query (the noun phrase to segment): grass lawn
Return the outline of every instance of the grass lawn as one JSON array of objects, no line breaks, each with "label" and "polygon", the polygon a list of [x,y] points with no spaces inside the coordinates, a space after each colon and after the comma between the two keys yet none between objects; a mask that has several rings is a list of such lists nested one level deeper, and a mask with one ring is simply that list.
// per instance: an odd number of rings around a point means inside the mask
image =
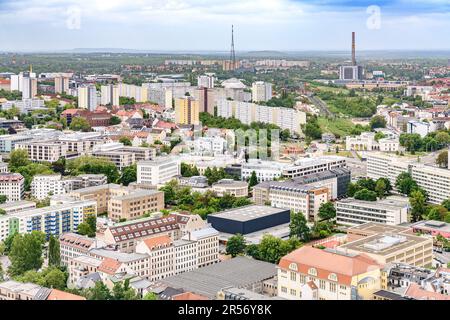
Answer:
[{"label": "grass lawn", "polygon": [[355,125],[352,123],[350,119],[342,118],[333,119],[329,119],[321,117],[320,118],[319,116],[318,121],[320,127],[323,132],[328,132],[333,133],[333,134],[342,138],[348,135],[350,135],[350,133],[352,129]]}]

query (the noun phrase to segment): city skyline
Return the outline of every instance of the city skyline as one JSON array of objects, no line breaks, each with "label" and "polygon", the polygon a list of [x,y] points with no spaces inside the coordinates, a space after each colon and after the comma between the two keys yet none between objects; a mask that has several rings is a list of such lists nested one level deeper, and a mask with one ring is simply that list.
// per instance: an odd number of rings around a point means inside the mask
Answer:
[{"label": "city skyline", "polygon": [[0,5],[0,35],[3,41],[0,51],[58,51],[79,48],[121,48],[150,51],[229,51],[231,36],[231,25],[235,24],[235,41],[236,51],[278,50],[283,51],[347,51],[349,47],[349,33],[357,31],[357,51],[374,50],[446,50],[450,48],[443,40],[450,25],[450,3],[445,0],[426,1],[422,0],[408,1],[401,0],[367,1],[266,0],[228,1],[225,5],[221,1],[179,0],[168,1],[142,0],[130,4],[122,0],[71,1],[1,0]]}]

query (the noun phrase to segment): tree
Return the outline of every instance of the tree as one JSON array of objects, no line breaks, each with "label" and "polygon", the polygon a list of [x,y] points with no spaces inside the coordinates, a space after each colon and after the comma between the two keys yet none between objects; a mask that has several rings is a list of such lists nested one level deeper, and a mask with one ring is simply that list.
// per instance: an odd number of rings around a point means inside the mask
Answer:
[{"label": "tree", "polygon": [[305,242],[309,241],[310,237],[311,236],[309,227],[307,226],[307,222],[306,218],[302,212],[296,213],[291,212],[291,221],[289,225],[290,231],[290,235],[291,237],[295,236],[296,237],[302,241]]},{"label": "tree", "polygon": [[53,171],[61,174],[62,175],[66,174],[65,173],[66,164],[66,160],[65,157],[62,157],[57,160],[57,161],[52,163],[52,169]]},{"label": "tree", "polygon": [[406,195],[410,195],[412,191],[417,189],[418,187],[417,183],[416,182],[409,173],[403,172],[397,177],[395,185],[398,191],[403,194]]},{"label": "tree", "polygon": [[373,117],[372,118],[370,121],[370,126],[372,130],[378,128],[385,128],[386,126],[386,120],[383,116],[379,115],[377,115]]},{"label": "tree", "polygon": [[91,156],[82,156],[67,162],[67,170],[74,176],[85,173],[88,174],[102,174],[106,175],[109,183],[115,183],[119,179],[120,175],[118,170],[114,163],[107,159],[93,157]]},{"label": "tree", "polygon": [[381,180],[377,180],[375,188],[375,191],[379,198],[382,199],[386,194],[386,189],[387,187],[385,181],[380,179]]},{"label": "tree", "polygon": [[3,282],[4,280],[4,276],[3,265],[1,261],[0,264],[0,282]]},{"label": "tree", "polygon": [[125,145],[126,146],[131,146],[132,144],[131,140],[128,137],[124,136],[120,138],[119,141],[121,143]]},{"label": "tree", "polygon": [[119,181],[125,186],[128,186],[130,183],[138,181],[137,180],[137,166],[135,163],[134,165],[126,167],[122,170],[122,174]]},{"label": "tree", "polygon": [[5,195],[0,195],[0,204],[2,204],[6,202],[7,200],[7,196]]},{"label": "tree", "polygon": [[226,253],[234,257],[243,253],[244,253],[246,246],[246,242],[244,236],[240,234],[236,234],[228,239],[226,247]]},{"label": "tree", "polygon": [[445,146],[449,144],[450,142],[450,136],[447,132],[441,131],[436,134],[435,139],[439,144]]},{"label": "tree", "polygon": [[86,222],[89,226],[95,237],[95,234],[97,226],[97,219],[96,215],[88,215],[86,219]]},{"label": "tree", "polygon": [[411,218],[412,222],[416,222],[422,220],[427,211],[426,198],[424,194],[419,190],[413,190],[410,195],[409,200],[411,207]]},{"label": "tree", "polygon": [[74,117],[76,118],[72,119],[70,126],[70,130],[77,131],[87,132],[91,131],[91,127],[89,123],[85,118],[79,117]]},{"label": "tree", "polygon": [[319,221],[315,223],[314,224],[311,231],[312,231],[312,238],[314,239],[318,239],[325,238],[331,235],[333,231],[333,223],[332,223],[328,221]]},{"label": "tree", "polygon": [[442,151],[438,156],[436,160],[436,164],[440,167],[448,168],[448,151]]},{"label": "tree", "polygon": [[78,234],[87,236],[92,237],[94,236],[91,227],[85,222],[79,224],[77,230]]},{"label": "tree", "polygon": [[327,220],[334,219],[336,216],[336,210],[333,204],[334,203],[328,202],[324,203],[319,207],[319,209],[318,216],[323,220]]},{"label": "tree", "polygon": [[13,172],[18,168],[26,166],[32,162],[29,159],[28,152],[24,149],[16,149],[12,151],[11,151],[10,155],[9,166],[10,171]]},{"label": "tree", "polygon": [[253,170],[249,180],[249,189],[252,188],[258,184],[258,180],[256,174],[255,170],[254,172]]},{"label": "tree", "polygon": [[430,220],[440,221],[444,221],[446,216],[448,215],[448,212],[446,208],[442,206],[436,205],[437,206],[433,206],[428,212],[427,215],[427,219]]},{"label": "tree", "polygon": [[[295,236],[286,241],[269,234],[265,234],[262,239],[258,247],[256,255],[258,259],[268,262],[272,263],[277,264],[281,258],[290,252],[298,248],[302,244]],[[255,254],[255,248],[252,248],[252,253]]]},{"label": "tree", "polygon": [[158,300],[158,295],[152,292],[147,292],[149,293],[145,294],[142,300]]},{"label": "tree", "polygon": [[377,142],[381,139],[385,138],[386,137],[384,133],[380,131],[375,134],[375,139]]},{"label": "tree", "polygon": [[65,289],[66,287],[67,276],[64,272],[57,268],[49,268],[46,273],[44,277],[44,279],[45,287],[58,289],[61,290]]},{"label": "tree", "polygon": [[371,201],[376,201],[377,199],[377,193],[374,191],[369,190],[365,189],[361,189],[354,194],[354,198],[358,200]]},{"label": "tree", "polygon": [[60,255],[60,244],[58,239],[52,235],[51,235],[49,239],[48,252],[48,262],[49,266],[54,266],[59,267],[61,262]]},{"label": "tree", "polygon": [[110,291],[106,285],[101,281],[97,281],[94,287],[89,289],[88,290],[87,298],[90,300],[111,300],[112,296]]},{"label": "tree", "polygon": [[17,232],[13,232],[15,233],[11,233],[2,243],[3,252],[0,252],[0,254],[7,255],[8,255],[11,249],[12,245],[15,235],[17,235]]},{"label": "tree", "polygon": [[288,141],[289,137],[290,137],[290,133],[289,129],[285,129],[280,132],[280,139],[283,141]]},{"label": "tree", "polygon": [[120,118],[116,116],[112,116],[110,120],[110,124],[113,125],[117,125],[121,123],[122,122]]},{"label": "tree", "polygon": [[127,279],[122,283],[123,282],[118,282],[114,284],[112,291],[113,294],[112,299],[115,300],[138,300],[138,296],[133,288],[129,286],[129,279]]},{"label": "tree", "polygon": [[34,230],[32,233],[26,234],[19,234],[14,237],[10,251],[8,256],[11,262],[8,272],[13,276],[20,275],[29,270],[37,270],[42,266],[43,260],[42,256],[43,246],[45,242],[45,234]]},{"label": "tree", "polygon": [[450,210],[450,198],[445,200],[444,200],[441,205],[447,209],[449,212]]},{"label": "tree", "polygon": [[164,192],[164,197],[165,203],[166,205],[170,205],[175,204],[176,194],[176,190],[178,187],[178,182],[175,180],[171,180],[162,187],[159,190]]}]

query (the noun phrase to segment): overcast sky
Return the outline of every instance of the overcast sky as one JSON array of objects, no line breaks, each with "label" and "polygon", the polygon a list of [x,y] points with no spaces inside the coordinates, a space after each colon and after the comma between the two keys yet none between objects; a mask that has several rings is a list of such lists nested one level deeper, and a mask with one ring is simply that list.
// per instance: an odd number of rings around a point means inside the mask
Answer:
[{"label": "overcast sky", "polygon": [[357,49],[362,50],[429,50],[450,49],[450,0],[383,0],[379,1],[319,0],[77,0],[0,0],[0,51],[27,50],[60,50],[78,48],[121,48],[151,50],[207,50],[230,51],[231,24],[235,25],[235,45],[237,51],[260,50],[300,51],[307,50],[349,50],[352,30],[357,32]]}]

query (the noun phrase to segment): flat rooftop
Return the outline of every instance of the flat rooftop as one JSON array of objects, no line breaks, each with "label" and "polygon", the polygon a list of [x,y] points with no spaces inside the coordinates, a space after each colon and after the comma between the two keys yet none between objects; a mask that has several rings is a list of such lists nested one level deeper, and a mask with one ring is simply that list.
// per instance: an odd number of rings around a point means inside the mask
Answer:
[{"label": "flat rooftop", "polygon": [[370,236],[339,246],[339,249],[347,249],[359,252],[364,253],[374,254],[382,256],[388,256],[396,253],[400,250],[404,250],[412,246],[420,244],[424,244],[432,239],[408,234],[398,234],[384,233]]},{"label": "flat rooftop", "polygon": [[245,206],[240,208],[227,210],[219,213],[210,215],[210,216],[244,222],[276,214],[290,210],[271,207],[267,206],[254,205]]},{"label": "flat rooftop", "polygon": [[277,265],[241,256],[238,257],[174,276],[166,278],[160,281],[164,284],[174,288],[182,288],[186,291],[188,291],[205,296],[211,299],[215,299],[218,292],[224,288],[231,287],[242,287],[266,280],[274,277],[277,273]]},{"label": "flat rooftop", "polygon": [[410,227],[400,226],[399,225],[395,226],[378,223],[373,222],[370,222],[363,224],[352,227],[347,229],[348,232],[352,232],[352,231],[370,234],[391,233],[403,233],[408,231],[411,229]]},{"label": "flat rooftop", "polygon": [[410,203],[406,200],[401,201],[398,199],[390,199],[388,198],[380,200],[374,201],[369,201],[359,200],[351,198],[347,198],[347,199],[340,200],[336,203],[339,204],[344,204],[360,206],[369,208],[382,209],[390,209],[395,210],[402,209],[408,206]]},{"label": "flat rooftop", "polygon": [[429,220],[427,221],[420,221],[410,226],[413,227],[420,228],[422,229],[435,231],[450,232],[450,223],[443,222],[441,221]]}]

